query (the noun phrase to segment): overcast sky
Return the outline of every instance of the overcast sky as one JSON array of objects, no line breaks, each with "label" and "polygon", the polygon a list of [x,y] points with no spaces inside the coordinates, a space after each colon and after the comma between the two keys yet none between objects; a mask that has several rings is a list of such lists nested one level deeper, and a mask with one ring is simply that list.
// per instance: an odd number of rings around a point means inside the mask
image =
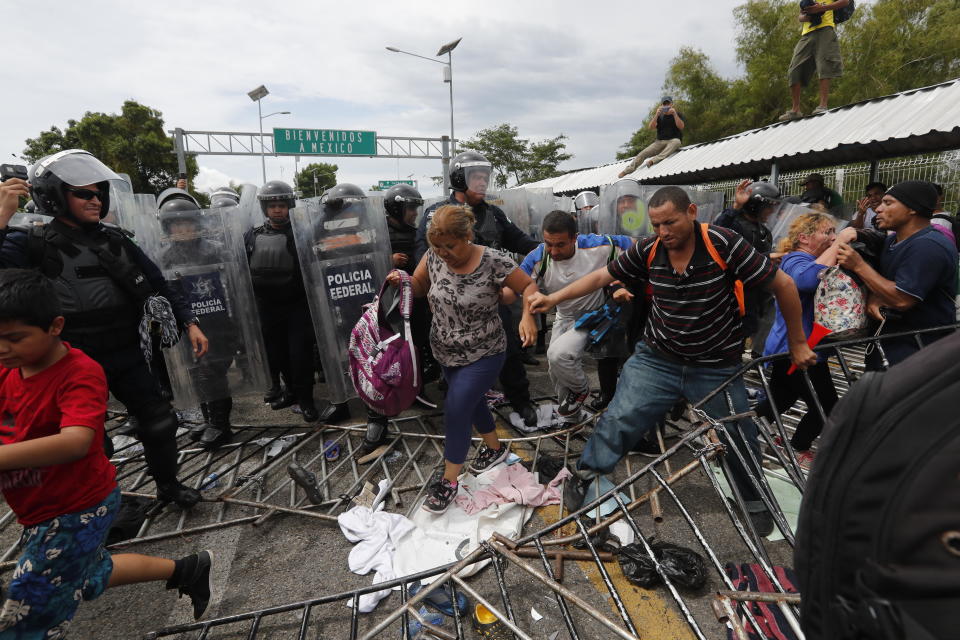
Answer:
[{"label": "overcast sky", "polygon": [[[372,130],[381,135],[438,137],[449,132],[449,89],[442,81],[442,65],[384,50],[387,45],[431,57],[443,43],[463,37],[453,57],[456,138],[469,138],[480,129],[506,122],[518,127],[522,137],[535,140],[566,134],[572,158],[562,168],[585,167],[611,161],[659,96],[665,67],[683,44],[702,48],[723,75],[735,75],[733,0],[673,0],[669,2],[547,2],[533,1],[439,2],[195,1],[117,2],[24,2],[4,12],[0,152],[7,163],[22,152],[25,139],[91,111],[116,113],[129,97],[162,112],[167,129],[257,131],[257,107],[245,94],[262,83],[271,91],[263,101],[263,112],[292,111],[264,120],[265,131],[275,126]],[[437,193],[426,176],[439,174],[439,161],[343,158],[319,158],[339,165],[338,179],[367,188],[378,180],[414,176],[427,196]],[[200,156],[199,189],[221,186],[227,179],[260,184],[260,159],[255,157]],[[292,179],[293,157],[267,158],[267,179]]]}]

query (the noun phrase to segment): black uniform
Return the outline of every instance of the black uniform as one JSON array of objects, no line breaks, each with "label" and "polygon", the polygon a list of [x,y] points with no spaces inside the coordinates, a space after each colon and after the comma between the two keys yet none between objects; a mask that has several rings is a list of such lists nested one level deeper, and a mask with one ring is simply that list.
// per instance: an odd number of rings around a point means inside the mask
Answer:
[{"label": "black uniform", "polygon": [[147,365],[140,344],[139,325],[145,298],[155,293],[168,298],[179,325],[184,326],[194,318],[184,299],[165,281],[156,265],[119,229],[101,224],[85,229],[71,227],[57,218],[44,227],[35,227],[30,230],[8,229],[0,237],[0,268],[38,268],[52,281],[63,308],[66,321],[62,337],[74,347],[78,347],[102,366],[111,392],[138,421],[138,436],[142,441],[148,469],[156,482],[161,499],[184,489],[177,481],[177,450],[175,437],[178,424],[168,400],[162,395],[156,378]]},{"label": "black uniform", "polygon": [[[492,248],[505,250],[525,256],[538,246],[537,242],[511,222],[504,212],[497,206],[483,202],[470,206],[477,221],[474,228],[474,243]],[[506,359],[500,374],[499,379],[508,400],[514,408],[530,402],[529,384],[524,366],[521,359],[521,342],[509,306],[500,305],[499,310],[507,339]],[[418,263],[428,249],[427,236],[427,229],[433,213],[438,207],[447,204],[461,205],[453,193],[447,202],[437,203],[424,212],[416,235],[416,255]]]},{"label": "black uniform", "polygon": [[[772,302],[772,297],[765,289],[754,289],[745,293],[745,313],[743,324],[745,334],[753,337],[753,351],[762,354],[764,343],[772,325],[774,312]],[[759,252],[768,255],[772,250],[772,233],[760,220],[751,220],[740,210],[728,208],[723,211],[716,221],[717,225],[729,228],[737,232]]]},{"label": "black uniform", "polygon": [[245,243],[271,377],[276,380],[277,374],[283,374],[285,381],[302,408],[313,408],[314,362],[313,358],[315,339],[311,318],[291,227],[287,225],[279,230],[266,223],[245,233]]}]

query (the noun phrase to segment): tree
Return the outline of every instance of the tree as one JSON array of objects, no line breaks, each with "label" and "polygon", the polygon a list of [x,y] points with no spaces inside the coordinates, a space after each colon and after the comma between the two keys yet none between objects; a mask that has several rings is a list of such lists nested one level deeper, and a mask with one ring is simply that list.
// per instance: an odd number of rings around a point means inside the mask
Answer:
[{"label": "tree", "polygon": [[[114,170],[129,175],[135,193],[158,193],[164,189],[175,185],[179,172],[172,139],[166,134],[161,112],[128,99],[123,103],[120,114],[111,114],[88,112],[79,120],[69,120],[65,129],[54,127],[27,141],[23,155],[31,163],[51,154],[65,149],[78,148],[88,151]],[[198,172],[196,158],[187,156],[187,177],[190,184]],[[204,194],[197,193],[190,187],[191,192],[204,204],[207,200]]]},{"label": "tree", "polygon": [[[686,144],[712,140],[773,123],[790,104],[787,71],[801,28],[797,3],[792,0],[748,0],[734,9],[737,58],[743,69],[742,74],[730,79],[719,77],[704,53],[688,47],[682,47],[668,69],[663,86],[664,92],[672,96],[688,120],[683,139]],[[956,0],[877,0],[871,3],[859,3],[851,19],[837,27],[844,64],[844,76],[831,82],[830,105],[837,106],[947,81],[960,75],[960,42],[956,25],[960,23],[960,3]],[[654,132],[640,128],[621,148],[618,158],[631,157],[652,141]],[[806,87],[800,109],[807,114],[814,108],[817,99],[814,87]]]},{"label": "tree", "polygon": [[320,162],[307,164],[297,175],[295,179],[295,187],[296,191],[306,197],[317,197],[322,194],[325,190],[335,186],[337,182],[336,174],[338,170],[338,165]]},{"label": "tree", "polygon": [[500,125],[477,132],[473,138],[461,143],[461,148],[474,150],[484,155],[491,163],[493,167],[495,187],[504,188],[512,181],[515,185],[558,175],[557,165],[572,158],[572,154],[566,153],[565,134],[551,139],[532,143],[528,140],[520,139],[517,128],[507,123]]}]

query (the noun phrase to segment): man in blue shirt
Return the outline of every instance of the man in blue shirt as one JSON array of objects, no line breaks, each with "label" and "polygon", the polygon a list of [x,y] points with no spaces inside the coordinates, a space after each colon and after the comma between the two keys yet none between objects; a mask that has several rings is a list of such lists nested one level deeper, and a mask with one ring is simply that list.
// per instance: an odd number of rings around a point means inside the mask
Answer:
[{"label": "man in blue shirt", "polygon": [[[956,317],[958,253],[952,242],[930,225],[938,193],[932,183],[912,180],[896,184],[887,191],[876,210],[876,226],[883,231],[894,231],[885,240],[878,272],[848,245],[842,245],[838,252],[838,263],[857,274],[870,290],[867,312],[878,320],[884,318],[881,309],[889,313],[881,333],[889,334],[954,324]],[[895,365],[921,348],[913,336],[882,340],[881,345],[890,365]],[[866,365],[869,370],[883,369],[881,354],[875,349],[867,356]],[[921,335],[923,345],[943,337],[943,332]]]}]

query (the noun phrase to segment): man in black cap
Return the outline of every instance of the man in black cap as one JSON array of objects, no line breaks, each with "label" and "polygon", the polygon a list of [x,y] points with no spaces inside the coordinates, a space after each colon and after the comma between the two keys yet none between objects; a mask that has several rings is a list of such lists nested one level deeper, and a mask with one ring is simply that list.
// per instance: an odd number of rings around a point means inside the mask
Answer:
[{"label": "man in black cap", "polygon": [[[838,264],[857,274],[870,290],[867,312],[878,320],[887,319],[882,328],[883,335],[947,325],[955,322],[957,285],[958,253],[954,244],[930,225],[937,200],[937,191],[932,183],[912,180],[896,184],[886,192],[878,205],[875,222],[880,231],[893,233],[886,236],[877,271],[848,245],[843,243],[838,250]],[[913,336],[879,341],[883,350],[873,349],[865,361],[869,370],[884,369],[884,357],[893,366],[921,348]],[[939,332],[920,336],[924,344],[931,343],[945,334]]]},{"label": "man in black cap", "polygon": [[685,120],[682,114],[674,108],[672,96],[664,96],[656,113],[650,120],[647,129],[657,129],[657,139],[643,150],[619,173],[618,177],[623,178],[637,170],[641,166],[648,167],[661,161],[673,154],[679,149],[682,143],[682,131],[685,127]]},{"label": "man in black cap", "polygon": [[825,186],[824,175],[817,173],[812,173],[807,176],[805,180],[801,185],[804,190],[801,195],[801,202],[810,204],[822,203],[829,211],[834,212],[838,211],[843,205],[843,198],[838,192]]}]

